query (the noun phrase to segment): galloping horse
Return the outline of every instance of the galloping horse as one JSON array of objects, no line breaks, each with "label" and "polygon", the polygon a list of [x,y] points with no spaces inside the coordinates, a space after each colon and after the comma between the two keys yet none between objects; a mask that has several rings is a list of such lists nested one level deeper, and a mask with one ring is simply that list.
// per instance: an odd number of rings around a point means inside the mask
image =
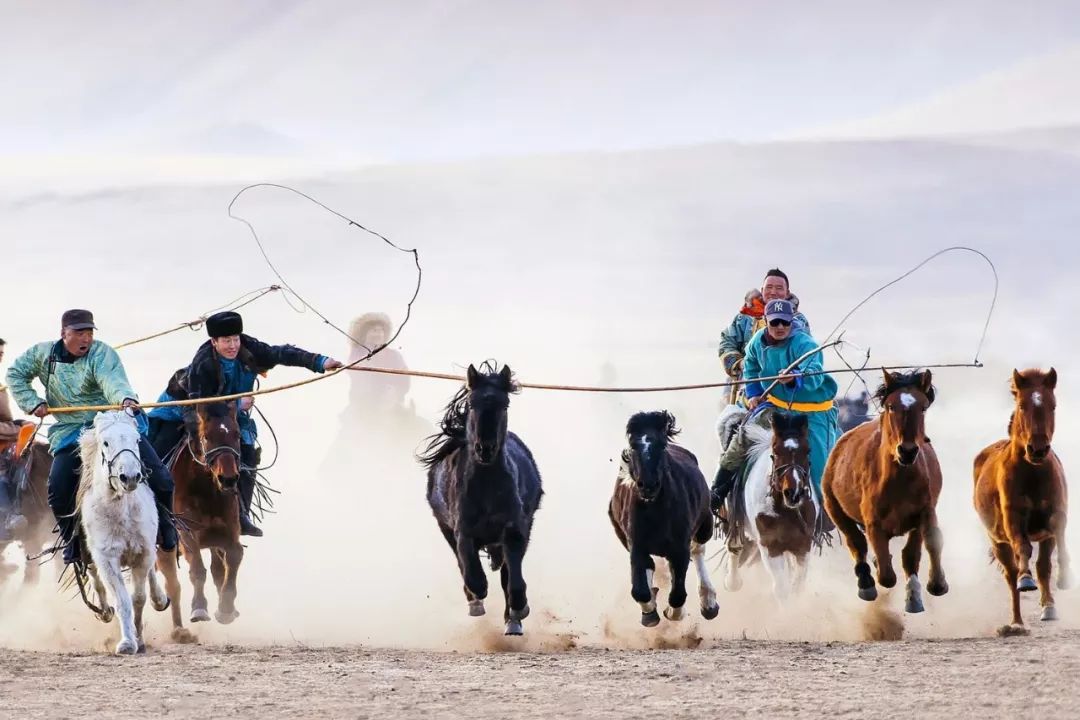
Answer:
[{"label": "galloping horse", "polygon": [[[176,452],[172,468],[175,485],[174,512],[183,522],[178,525],[181,552],[189,567],[189,576],[194,590],[190,622],[210,621],[205,593],[206,569],[202,555],[202,549],[211,549],[211,571],[218,594],[218,607],[214,617],[219,623],[230,624],[240,615],[235,607],[237,572],[245,554],[240,538],[237,484],[240,472],[240,438],[235,402],[197,405],[197,437],[188,439]],[[182,624],[180,608],[180,585],[172,554],[161,553],[158,564],[165,577],[167,590],[172,603],[173,639],[180,641],[191,641],[192,637]]]},{"label": "galloping horse", "polygon": [[1020,592],[1036,590],[1030,566],[1033,542],[1040,543],[1037,563],[1038,587],[1041,593],[1042,621],[1056,620],[1058,616],[1050,586],[1052,553],[1056,547],[1058,554],[1058,588],[1067,589],[1073,582],[1065,539],[1067,504],[1067,489],[1062,465],[1051,445],[1054,433],[1056,400],[1054,395],[1057,379],[1056,369],[1045,373],[1035,369],[1013,372],[1011,389],[1016,402],[1008,427],[1009,439],[997,441],[980,452],[974,463],[974,504],[987,531],[994,556],[1000,564],[1012,596],[1012,632],[1025,633],[1020,607]]},{"label": "galloping horse", "polygon": [[628,421],[626,431],[629,447],[622,454],[622,462],[609,506],[608,513],[618,539],[629,552],[631,564],[632,596],[642,607],[641,624],[650,627],[660,623],[656,608],[656,592],[652,587],[655,555],[668,559],[672,580],[665,617],[674,621],[683,619],[686,594],[685,581],[691,557],[698,573],[701,614],[705,619],[714,619],[719,613],[715,590],[709,578],[704,557],[704,547],[713,533],[713,521],[709,506],[709,490],[695,456],[689,451],[670,442],[678,432],[674,417],[665,411],[634,414]]},{"label": "galloping horse", "polygon": [[[752,542],[743,546],[739,537],[731,544],[725,588],[738,591],[742,583],[738,573],[740,567],[759,555],[772,578],[774,595],[781,604],[791,591],[800,591],[805,581],[809,558],[817,532],[820,508],[812,486],[810,471],[810,450],[808,417],[800,414],[790,414],[776,409],[771,416],[772,432],[752,422],[743,426],[750,439],[748,458],[749,466],[741,503],[733,503],[739,517],[733,518],[734,526],[744,528]],[[788,577],[792,560],[795,567],[794,577]]]},{"label": "galloping horse", "polygon": [[[52,460],[47,443],[30,440],[24,449],[22,442],[5,453],[7,457],[0,455],[0,463],[8,463],[6,470],[10,475],[16,488],[16,506],[26,522],[13,530],[13,537],[11,541],[0,542],[0,558],[10,542],[18,542],[26,558],[34,558],[40,555],[51,539],[55,520],[47,501],[47,486]],[[23,573],[23,582],[27,585],[36,583],[40,575],[40,562],[34,559],[27,559]],[[4,580],[10,567],[0,563],[0,583]],[[32,430],[32,425],[22,426]]]},{"label": "galloping horse", "polygon": [[466,384],[447,405],[440,432],[431,438],[420,460],[428,469],[427,498],[438,525],[458,561],[471,616],[483,615],[488,583],[478,552],[487,549],[492,569],[499,570],[506,603],[504,613],[505,635],[523,635],[522,622],[529,614],[522,563],[529,542],[533,519],[543,493],[539,471],[529,450],[516,434],[507,431],[509,395],[519,390],[508,365],[497,372],[486,362],[480,371],[470,364]]},{"label": "galloping horse", "polygon": [[[119,617],[122,638],[115,649],[117,654],[134,654],[145,650],[143,639],[143,611],[147,596],[147,583],[154,608],[162,612],[170,602],[158,583],[154,568],[156,539],[158,532],[158,514],[153,493],[143,479],[143,467],[138,449],[139,435],[134,419],[123,411],[96,414],[92,427],[82,433],[79,440],[82,471],[76,506],[91,563],[87,568],[102,606],[98,609],[101,621],[110,622],[114,612],[107,602],[106,585]],[[131,570],[132,588],[130,594],[122,574],[125,567]]]},{"label": "galloping horse", "polygon": [[942,485],[942,474],[936,453],[924,431],[924,416],[935,397],[930,370],[902,374],[884,371],[884,382],[875,394],[883,410],[875,421],[862,424],[842,436],[834,448],[826,465],[822,486],[825,508],[844,538],[854,560],[859,598],[870,602],[878,595],[867,559],[867,536],[874,552],[878,569],[877,583],[886,588],[894,587],[897,581],[889,548],[890,538],[908,534],[902,553],[902,566],[907,577],[906,612],[917,613],[924,609],[918,572],[924,541],[930,557],[930,578],[926,589],[933,596],[944,595],[949,589],[941,564],[942,538],[936,515],[936,506]]}]

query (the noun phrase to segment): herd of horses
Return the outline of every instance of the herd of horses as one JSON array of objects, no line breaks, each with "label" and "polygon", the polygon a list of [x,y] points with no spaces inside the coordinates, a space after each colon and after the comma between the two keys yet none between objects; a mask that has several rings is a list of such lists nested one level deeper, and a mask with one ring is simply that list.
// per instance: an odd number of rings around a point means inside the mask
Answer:
[{"label": "herd of horses", "polygon": [[[941,561],[942,535],[935,512],[943,477],[934,448],[925,431],[925,415],[936,397],[930,370],[885,374],[876,396],[880,415],[845,432],[828,458],[819,499],[811,484],[807,418],[776,410],[769,430],[745,423],[752,440],[747,472],[729,508],[727,589],[740,589],[739,567],[759,560],[772,576],[774,593],[781,602],[804,583],[811,552],[831,519],[852,556],[858,597],[869,602],[898,582],[889,548],[891,538],[907,535],[900,562],[906,578],[906,612],[924,611],[919,571],[924,544],[930,565],[926,590],[936,596],[949,591]],[[519,390],[509,366],[469,366],[465,383],[449,403],[438,430],[418,458],[427,469],[427,501],[459,568],[470,616],[484,615],[488,584],[480,553],[500,575],[506,635],[520,635],[530,611],[522,568],[543,490],[537,462],[521,438],[508,430],[510,397]],[[119,655],[143,651],[142,616],[148,590],[155,610],[171,609],[174,641],[191,642],[195,637],[183,626],[177,553],[156,550],[157,517],[139,458],[134,418],[122,411],[100,414],[80,439],[84,471],[79,487],[81,533],[97,603],[83,597],[103,622],[120,619]],[[1057,551],[1059,589],[1072,583],[1065,537],[1067,493],[1062,465],[1051,446],[1054,430],[1056,370],[1013,371],[1014,404],[1007,437],[982,450],[974,462],[974,502],[1012,596],[1011,633],[1025,633],[1018,594],[1040,589],[1043,620],[1057,619],[1051,587],[1052,556]],[[615,533],[630,557],[631,593],[646,627],[659,624],[654,557],[668,561],[671,585],[663,615],[672,622],[685,618],[686,576],[692,559],[698,576],[701,616],[714,619],[720,610],[705,562],[705,545],[715,532],[708,487],[695,455],[674,441],[679,431],[669,412],[641,412],[630,417],[608,513]],[[197,432],[171,455],[180,546],[194,591],[189,621],[209,621],[203,550],[210,550],[210,571],[219,597],[215,620],[227,624],[236,619],[237,574],[244,555],[239,532],[236,485],[242,467],[235,404],[210,403],[198,406]],[[47,446],[36,442],[26,451],[32,468],[27,477],[22,509],[29,521],[16,538],[28,555],[38,554],[50,540],[53,522],[45,497],[49,460]],[[717,424],[722,445],[744,421],[745,411],[729,406]],[[39,565],[27,562],[26,581],[35,581]],[[1035,580],[1030,567],[1034,542],[1039,545]],[[164,591],[158,584],[154,565],[164,575]],[[130,570],[131,589],[124,583],[124,568]],[[873,549],[876,578],[868,560]]]}]

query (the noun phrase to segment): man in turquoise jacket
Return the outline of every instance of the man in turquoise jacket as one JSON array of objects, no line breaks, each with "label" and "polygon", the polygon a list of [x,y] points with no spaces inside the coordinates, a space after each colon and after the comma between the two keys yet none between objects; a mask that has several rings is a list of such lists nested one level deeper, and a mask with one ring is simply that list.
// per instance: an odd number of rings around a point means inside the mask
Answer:
[{"label": "man in turquoise jacket", "polygon": [[[122,405],[135,415],[141,434],[145,437],[147,422],[138,405],[137,395],[131,387],[120,359],[114,349],[94,338],[95,325],[92,313],[86,310],[68,310],[61,318],[61,340],[43,342],[33,346],[16,359],[5,375],[13,397],[23,412],[44,418],[52,408],[103,405]],[[79,543],[72,541],[78,521],[74,516],[81,464],[78,440],[81,430],[91,426],[96,411],[58,414],[48,433],[53,462],[48,481],[48,501],[59,526],[66,564],[81,561]],[[176,548],[177,538],[172,519],[173,479],[146,438],[140,436],[139,449],[141,461],[150,473],[146,479],[156,498],[159,514],[159,548],[170,552]],[[46,391],[43,399],[31,383],[37,379]]]},{"label": "man in turquoise jacket", "polygon": [[[828,374],[805,375],[823,370],[822,355],[820,351],[808,355],[766,394],[766,388],[772,381],[751,382],[746,385],[747,407],[754,414],[751,421],[769,427],[768,411],[754,412],[760,405],[765,404],[808,416],[811,448],[810,472],[817,497],[821,501],[821,480],[828,455],[839,437],[838,414],[834,401],[838,388],[834,379]],[[753,336],[747,346],[743,366],[743,380],[781,375],[800,358],[818,347],[818,343],[806,332],[796,332],[793,326],[796,314],[792,303],[787,300],[773,300],[766,305],[765,314],[767,325]],[[713,509],[720,510],[746,458],[745,433],[739,432],[732,438],[721,459],[720,468],[713,486]]]}]

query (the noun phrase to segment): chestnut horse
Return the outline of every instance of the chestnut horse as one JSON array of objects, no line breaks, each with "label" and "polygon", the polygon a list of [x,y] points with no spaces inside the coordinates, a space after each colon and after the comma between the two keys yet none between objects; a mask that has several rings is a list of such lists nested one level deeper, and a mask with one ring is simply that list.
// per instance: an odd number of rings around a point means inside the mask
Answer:
[{"label": "chestnut horse", "polygon": [[855,427],[840,438],[826,463],[822,486],[825,509],[843,536],[854,560],[859,598],[872,602],[878,594],[867,559],[868,537],[877,563],[877,583],[891,589],[897,581],[888,545],[891,538],[907,534],[908,540],[902,551],[902,566],[907,577],[906,612],[917,613],[924,611],[922,592],[918,574],[924,541],[931,561],[927,591],[934,596],[944,595],[949,590],[940,561],[943,543],[935,509],[942,486],[942,475],[937,456],[924,431],[924,416],[935,397],[930,370],[894,374],[884,370],[884,382],[875,395],[883,409],[876,420]]},{"label": "chestnut horse", "polygon": [[[1016,403],[1008,425],[1009,439],[997,441],[980,452],[974,463],[974,504],[991,540],[993,555],[1000,564],[1010,589],[1012,604],[1012,627],[1002,629],[1025,634],[1020,608],[1020,592],[1041,590],[1042,619],[1046,621],[1058,619],[1050,586],[1052,554],[1056,546],[1058,554],[1058,588],[1065,589],[1072,584],[1069,556],[1065,543],[1067,491],[1062,464],[1051,446],[1054,432],[1056,400],[1054,394],[1057,378],[1056,370],[1052,368],[1047,373],[1034,369],[1013,372],[1011,389]],[[1037,568],[1038,585],[1033,581],[1030,564],[1033,542],[1039,543]]]},{"label": "chestnut horse", "polygon": [[[40,576],[41,561],[36,559],[53,539],[54,517],[47,501],[47,483],[52,463],[48,444],[34,440],[32,423],[23,426],[19,446],[0,450],[0,471],[8,474],[16,489],[16,495],[13,505],[25,521],[13,529],[11,541],[0,541],[0,559],[10,542],[18,542],[26,558],[23,574],[23,583],[27,585],[36,584]],[[0,585],[17,568],[0,561]]]},{"label": "chestnut horse", "polygon": [[[174,512],[182,521],[178,527],[181,551],[189,567],[189,575],[194,591],[190,622],[210,621],[205,593],[206,569],[202,555],[202,549],[211,549],[211,572],[218,595],[218,608],[214,616],[219,623],[229,624],[240,615],[235,608],[237,572],[245,553],[240,538],[237,484],[240,472],[240,437],[235,402],[197,405],[198,438],[189,438],[177,452],[171,469],[175,484]],[[171,554],[159,554],[158,566],[165,577],[166,589],[172,603],[173,639],[190,642],[194,637],[183,627],[180,609],[180,585]]]}]

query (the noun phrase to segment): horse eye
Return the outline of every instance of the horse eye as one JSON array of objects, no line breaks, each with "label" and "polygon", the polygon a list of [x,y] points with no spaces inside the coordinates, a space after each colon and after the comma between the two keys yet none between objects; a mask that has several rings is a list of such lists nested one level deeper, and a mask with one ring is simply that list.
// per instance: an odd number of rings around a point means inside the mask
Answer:
[{"label": "horse eye", "polygon": [[104,441],[103,444],[103,445],[105,448],[109,447],[109,445],[108,441]]}]

